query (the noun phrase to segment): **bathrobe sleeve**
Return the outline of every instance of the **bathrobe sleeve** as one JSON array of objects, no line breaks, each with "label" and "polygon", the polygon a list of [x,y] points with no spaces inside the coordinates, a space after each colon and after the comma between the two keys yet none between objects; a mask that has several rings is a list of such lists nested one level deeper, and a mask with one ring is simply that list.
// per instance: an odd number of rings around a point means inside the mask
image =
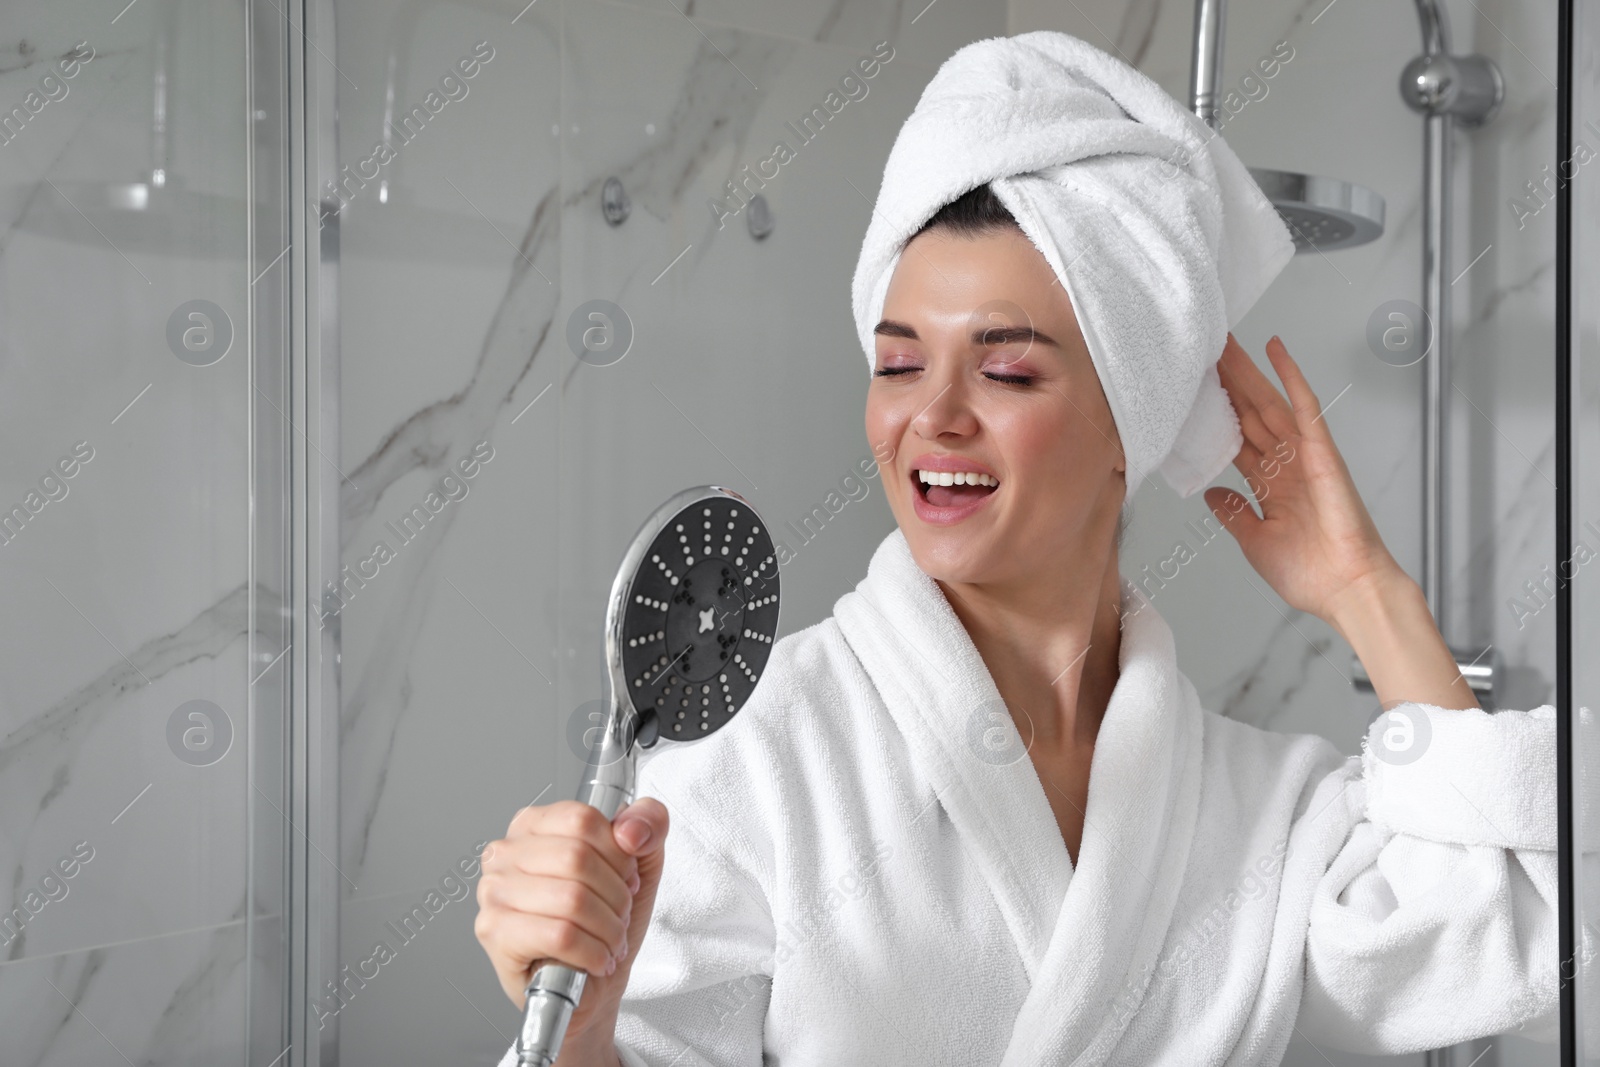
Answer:
[{"label": "bathrobe sleeve", "polygon": [[[725,811],[707,811],[721,805],[697,803],[695,793],[679,784],[656,781],[645,762],[641,770],[637,796],[654,796],[669,807],[670,820],[664,869],[647,935],[639,947],[619,1010],[614,1042],[623,1067],[754,1067],[762,1063],[763,1038],[774,957],[775,932],[764,891],[753,877],[749,863],[731,857],[745,853],[736,835],[717,828],[728,824]],[[497,1067],[516,1067],[515,1043]]]},{"label": "bathrobe sleeve", "polygon": [[[1558,913],[1554,709],[1548,705],[1529,711],[1450,710],[1407,702],[1372,723],[1359,764],[1353,759],[1331,777],[1343,777],[1326,818],[1344,821],[1347,832],[1315,889],[1309,912],[1303,997],[1297,1029],[1309,1041],[1365,1054],[1400,1054],[1510,1031],[1544,1042],[1558,1039],[1557,926]],[[1583,850],[1596,849],[1591,818]],[[1594,955],[1585,929],[1584,958]]]},{"label": "bathrobe sleeve", "polygon": [[774,968],[775,935],[766,864],[756,862],[771,831],[763,816],[768,799],[749,768],[758,760],[749,748],[758,742],[757,720],[745,709],[741,721],[691,745],[667,745],[639,761],[637,795],[661,801],[670,817],[664,865],[648,932],[638,950],[618,1012],[615,1048],[625,1067],[759,1067]]}]

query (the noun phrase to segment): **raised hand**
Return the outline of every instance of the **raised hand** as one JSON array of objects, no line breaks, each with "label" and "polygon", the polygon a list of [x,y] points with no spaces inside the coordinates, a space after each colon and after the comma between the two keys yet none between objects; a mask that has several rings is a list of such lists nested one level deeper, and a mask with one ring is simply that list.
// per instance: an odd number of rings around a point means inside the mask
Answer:
[{"label": "raised hand", "polygon": [[1479,706],[1443,639],[1419,588],[1387,550],[1336,446],[1318,400],[1281,340],[1275,336],[1266,345],[1270,361],[1289,394],[1286,400],[1230,333],[1219,363],[1219,376],[1239,416],[1244,440],[1234,464],[1243,473],[1261,511],[1258,515],[1241,493],[1218,485],[1207,489],[1203,498],[1237,541],[1247,561],[1290,606],[1323,619],[1351,644],[1364,666],[1383,705],[1404,699],[1446,708],[1475,708]]}]

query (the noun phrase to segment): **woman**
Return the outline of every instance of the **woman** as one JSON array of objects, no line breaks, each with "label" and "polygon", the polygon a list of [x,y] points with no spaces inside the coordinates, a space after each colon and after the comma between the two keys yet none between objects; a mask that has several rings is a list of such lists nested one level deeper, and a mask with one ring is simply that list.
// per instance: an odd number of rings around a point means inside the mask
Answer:
[{"label": "woman", "polygon": [[[1282,227],[1258,230],[1254,260],[1236,255],[1269,210],[1225,145],[1151,96],[1153,82],[1065,34],[1031,34],[968,45],[939,71],[891,154],[878,207],[919,221],[908,242],[875,215],[856,278],[856,315],[873,367],[864,420],[897,526],[830,619],[779,641],[752,703],[717,735],[643,760],[638,799],[611,824],[574,802],[522,810],[484,856],[477,935],[516,1004],[535,961],[552,957],[593,975],[566,1037],[560,1064],[972,1064],[1277,1064],[1292,1035],[1371,1054],[1417,1050],[1515,1028],[1555,1038],[1555,816],[1542,810],[1554,753],[1549,710],[1484,714],[1460,674],[1418,590],[1383,545],[1336,448],[1316,397],[1278,338],[1266,348],[1287,400],[1226,331],[1286,260]],[[1258,572],[1291,607],[1321,617],[1355,648],[1392,720],[1424,740],[1345,759],[1324,738],[1266,732],[1202,709],[1158,613],[1118,571],[1118,520],[1131,489],[1157,468],[1183,493],[1215,477],[1220,449],[1246,476],[1262,512],[1220,486],[1203,497]],[[1082,169],[1008,153],[973,114],[996,114],[995,86],[1024,95],[1054,83],[1070,91],[1044,121],[1107,104],[1210,160],[1150,184],[1151,156],[1080,141]],[[925,180],[928,159],[957,159],[939,139],[961,129],[986,139],[988,180],[953,165],[960,196]],[[1227,339],[1187,377],[1167,372],[1210,335]],[[1212,384],[1238,418],[1206,430],[1205,391]],[[1155,305],[1180,307],[1169,337],[1146,321]],[[1087,249],[1122,290],[1066,260]],[[1116,219],[1096,245],[1093,212]]]}]

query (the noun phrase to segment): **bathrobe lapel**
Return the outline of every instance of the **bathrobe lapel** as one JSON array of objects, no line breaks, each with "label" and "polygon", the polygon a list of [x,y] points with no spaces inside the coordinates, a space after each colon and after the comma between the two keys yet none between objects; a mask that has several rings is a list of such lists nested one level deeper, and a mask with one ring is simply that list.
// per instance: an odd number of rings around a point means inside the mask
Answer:
[{"label": "bathrobe lapel", "polygon": [[922,774],[926,777],[990,887],[1031,982],[1043,965],[1073,868],[1041,784],[983,660],[936,582],[917,566],[898,528],[878,547],[858,588],[836,601],[834,617],[880,693]]},{"label": "bathrobe lapel", "polygon": [[1041,782],[981,657],[937,584],[918,567],[898,529],[880,544],[858,589],[837,601],[834,615],[990,886],[1031,981],[1031,990],[1015,1022],[1004,1063],[1102,1063],[1135,1011],[1171,921],[1200,805],[1201,710],[1194,690],[1178,671],[1170,629],[1134,586],[1124,581],[1120,674],[1097,737],[1091,768],[1083,841],[1074,871]]}]

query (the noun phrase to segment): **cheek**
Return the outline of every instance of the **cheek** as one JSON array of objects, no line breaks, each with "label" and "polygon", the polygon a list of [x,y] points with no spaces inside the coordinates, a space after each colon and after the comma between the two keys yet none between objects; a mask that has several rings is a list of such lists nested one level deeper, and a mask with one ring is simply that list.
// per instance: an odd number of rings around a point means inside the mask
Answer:
[{"label": "cheek", "polygon": [[1091,495],[1114,457],[1114,449],[1090,418],[1065,401],[1058,403],[1028,405],[1003,413],[992,413],[987,424],[1005,467],[1026,491],[1013,497],[1016,501],[1029,500],[1029,510],[1040,514],[1041,518],[1059,508],[1070,510],[1081,508],[1086,494]]},{"label": "cheek", "polygon": [[897,404],[880,391],[869,388],[865,409],[865,430],[869,444],[876,446],[883,441],[896,446],[903,435],[908,419],[902,404]]},{"label": "cheek", "polygon": [[1068,462],[1079,449],[1069,421],[1075,417],[1069,407],[1064,415],[1053,406],[1038,405],[1005,412],[992,412],[986,423],[991,436],[1001,453],[1007,468],[1016,471],[1036,471],[1048,477],[1057,477],[1063,464]]}]

